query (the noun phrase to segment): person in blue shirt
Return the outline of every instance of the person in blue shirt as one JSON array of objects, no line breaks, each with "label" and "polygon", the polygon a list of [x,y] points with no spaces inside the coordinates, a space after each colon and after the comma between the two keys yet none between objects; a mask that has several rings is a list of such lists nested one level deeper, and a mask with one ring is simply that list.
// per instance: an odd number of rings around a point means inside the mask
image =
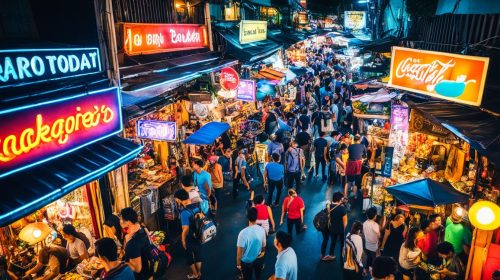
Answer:
[{"label": "person in blue shirt", "polygon": [[268,202],[267,200],[268,205],[271,205],[274,192],[275,188],[277,192],[276,196],[275,201],[272,205],[274,207],[278,206],[282,192],[284,175],[284,166],[280,162],[280,155],[276,153],[271,154],[272,162],[268,163],[265,168],[263,179],[264,187],[268,192]]},{"label": "person in blue shirt", "polygon": [[192,204],[188,194],[183,188],[175,192],[174,197],[176,201],[180,206],[180,219],[182,228],[181,239],[182,245],[185,251],[186,264],[190,267],[192,273],[187,276],[188,279],[201,279],[202,263],[201,250],[202,246],[199,240],[193,235],[195,234],[192,230],[192,223],[195,214],[201,213],[201,209],[196,204]]},{"label": "person in blue shirt", "polygon": [[261,274],[263,267],[266,244],[266,234],[264,228],[256,224],[257,218],[257,209],[253,207],[247,210],[248,226],[239,232],[237,243],[237,267],[242,273],[244,280],[253,280],[253,274],[255,273],[255,279],[261,279]]},{"label": "person in blue shirt", "polygon": [[278,250],[277,260],[275,264],[275,274],[270,277],[269,280],[298,280],[298,270],[297,257],[295,251],[290,247],[292,242],[292,236],[282,231],[277,231],[274,241],[274,247]]},{"label": "person in blue shirt", "polygon": [[107,280],[135,280],[134,274],[130,267],[126,264],[118,260],[118,249],[116,243],[112,238],[105,237],[100,239],[95,242],[95,254],[99,259],[104,268],[104,269],[100,276],[100,279]]},{"label": "person in blue shirt", "polygon": [[211,197],[212,184],[211,175],[206,171],[202,169],[204,165],[204,162],[200,159],[195,159],[192,164],[193,170],[194,170],[193,175],[193,181],[195,185],[196,186],[197,186],[201,194],[203,195],[207,198]]}]

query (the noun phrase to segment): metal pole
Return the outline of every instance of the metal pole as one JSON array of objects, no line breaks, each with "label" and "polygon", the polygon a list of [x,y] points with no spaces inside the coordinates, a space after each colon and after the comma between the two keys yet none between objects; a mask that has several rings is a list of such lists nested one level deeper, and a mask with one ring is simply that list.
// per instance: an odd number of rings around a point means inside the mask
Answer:
[{"label": "metal pole", "polygon": [[207,30],[209,42],[209,47],[210,51],[212,51],[214,50],[213,45],[213,41],[211,24],[210,9],[209,3],[208,0],[205,4],[205,25],[207,26]]}]

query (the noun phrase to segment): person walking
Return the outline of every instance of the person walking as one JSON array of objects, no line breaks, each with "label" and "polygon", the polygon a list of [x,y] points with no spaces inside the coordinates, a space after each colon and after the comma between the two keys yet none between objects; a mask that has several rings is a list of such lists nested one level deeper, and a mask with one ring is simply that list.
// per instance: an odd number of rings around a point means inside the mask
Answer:
[{"label": "person walking", "polygon": [[363,233],[365,240],[365,246],[364,251],[366,255],[366,261],[365,272],[368,274],[376,257],[379,252],[379,241],[381,236],[379,224],[375,220],[377,216],[377,209],[374,207],[370,207],[372,208],[367,209],[366,213],[367,219],[363,224]]},{"label": "person walking", "polygon": [[[264,172],[263,181],[264,188],[268,193],[268,198],[267,203],[275,207],[279,205],[281,195],[283,186],[284,174],[284,166],[278,162],[280,162],[280,157],[278,153],[273,153],[271,157],[273,162],[268,163],[265,168]],[[276,188],[276,197],[273,204],[271,204],[272,202],[274,191]]]},{"label": "person walking", "polygon": [[277,258],[275,265],[275,272],[268,280],[298,280],[298,270],[297,257],[295,252],[291,246],[292,240],[292,236],[282,231],[276,233],[274,241],[274,246],[277,250],[278,253]]},{"label": "person walking", "polygon": [[207,171],[203,170],[204,162],[200,159],[196,159],[192,162],[193,172],[193,179],[194,185],[199,188],[198,189],[203,197],[207,199],[211,197],[212,195],[212,182],[211,175]]},{"label": "person walking", "polygon": [[[342,204],[343,194],[340,192],[335,192],[332,197],[332,201],[326,205],[329,212],[329,217],[330,221],[329,226],[327,229],[321,232],[323,239],[321,246],[321,261],[331,261],[336,259],[335,253],[335,249],[337,238],[339,241],[340,247],[340,251],[342,254],[344,243],[345,230],[348,221],[346,208]],[[325,256],[327,244],[330,239],[329,254]]]},{"label": "person walking", "polygon": [[421,260],[420,256],[422,253],[421,249],[417,247],[417,238],[421,231],[419,228],[414,227],[409,230],[405,240],[400,249],[399,257],[398,261],[401,268],[402,274],[406,276],[410,279],[414,279],[415,271],[417,267]]},{"label": "person walking", "polygon": [[290,146],[285,154],[285,166],[287,181],[287,185],[288,189],[293,188],[295,181],[295,188],[298,194],[301,190],[300,187],[301,183],[302,171],[305,165],[305,159],[303,151],[299,148],[297,142],[292,140]]},{"label": "person walking", "polygon": [[282,211],[280,222],[280,225],[283,225],[285,213],[287,216],[287,231],[291,236],[293,227],[295,226],[296,234],[298,234],[303,230],[304,214],[305,207],[304,202],[302,198],[298,196],[297,192],[293,189],[288,189],[288,195],[283,202]]},{"label": "person walking", "polygon": [[209,157],[209,165],[207,169],[207,170],[211,177],[211,180],[214,192],[215,200],[214,210],[217,210],[218,202],[220,200],[223,189],[223,183],[224,181],[223,176],[222,167],[217,161],[217,156],[213,155]]},{"label": "person walking", "polygon": [[323,181],[327,181],[326,173],[326,169],[327,151],[328,143],[326,139],[324,139],[325,133],[321,132],[319,133],[320,137],[314,140],[313,144],[313,148],[315,159],[315,166],[316,172],[315,177],[319,177],[319,169],[320,163],[322,166],[322,177]]},{"label": "person walking", "polygon": [[357,198],[357,189],[356,182],[360,182],[361,171],[363,158],[366,158],[367,154],[366,146],[360,143],[361,138],[360,135],[354,135],[354,144],[349,145],[348,150],[349,156],[346,167],[346,172],[348,187],[348,191],[353,190],[348,194],[351,194],[355,201]]},{"label": "person walking", "polygon": [[236,199],[239,184],[242,183],[249,192],[250,190],[250,185],[247,178],[246,174],[247,164],[246,158],[247,154],[247,149],[242,149],[238,152],[238,156],[235,161],[234,179],[233,184],[233,199]]},{"label": "person walking", "polygon": [[272,211],[270,207],[269,206],[265,204],[265,200],[263,195],[258,195],[253,199],[254,205],[254,206],[257,210],[257,219],[256,223],[264,228],[267,236],[271,231],[272,234],[275,230],[275,224]]},{"label": "person walking", "polygon": [[227,187],[233,179],[232,173],[233,175],[233,164],[231,154],[232,156],[232,150],[229,148],[224,151],[223,155],[219,157],[217,161],[221,165],[223,177],[223,188],[227,191],[228,191]]},{"label": "person walking", "polygon": [[381,247],[382,255],[391,257],[395,260],[399,260],[399,254],[401,246],[405,239],[407,229],[405,223],[405,217],[401,214],[397,214],[393,219],[388,225],[385,230],[385,232]]},{"label": "person walking", "polygon": [[271,134],[270,137],[271,143],[268,144],[268,157],[271,157],[273,153],[275,153],[279,154],[281,159],[283,159],[284,148],[282,143],[278,142],[277,135],[275,134]]},{"label": "person walking", "polygon": [[[121,210],[120,224],[126,233],[124,240],[124,254],[123,259],[132,270],[134,272],[134,276],[136,280],[148,279],[150,275],[149,274],[148,267],[146,263],[147,258],[147,252],[143,249],[147,248],[150,242],[146,232],[139,223],[137,212],[132,207],[128,207]],[[189,196],[186,192],[187,201],[190,203]]]},{"label": "person walking", "polygon": [[183,189],[180,190],[176,191],[174,195],[176,201],[180,206],[180,216],[179,214],[182,229],[181,238],[182,246],[185,252],[186,264],[191,270],[191,274],[186,275],[188,279],[201,279],[202,257],[201,253],[202,247],[200,241],[196,238],[194,230],[194,216],[203,212],[199,209],[198,204],[192,204],[188,193]]},{"label": "person walking", "polygon": [[237,242],[237,256],[236,261],[237,265],[237,269],[241,271],[244,280],[253,280],[253,276],[255,273],[255,279],[260,280],[263,266],[266,246],[266,234],[264,228],[256,224],[258,216],[258,210],[253,207],[248,209],[247,214],[248,226],[239,232]]},{"label": "person walking", "polygon": [[361,235],[363,226],[361,222],[355,221],[352,226],[350,231],[346,237],[344,255],[344,279],[355,280],[359,280],[363,279],[363,266],[362,262],[363,248],[363,241]]}]

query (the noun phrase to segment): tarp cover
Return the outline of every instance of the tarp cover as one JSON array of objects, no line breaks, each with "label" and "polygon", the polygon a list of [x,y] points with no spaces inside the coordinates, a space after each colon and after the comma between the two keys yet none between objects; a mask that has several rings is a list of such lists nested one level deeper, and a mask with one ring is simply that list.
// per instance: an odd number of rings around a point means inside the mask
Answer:
[{"label": "tarp cover", "polygon": [[438,205],[442,205],[456,203],[464,203],[468,202],[469,196],[458,191],[448,184],[443,184],[427,178],[393,186],[386,188],[387,192],[406,204],[424,206],[434,207]]},{"label": "tarp cover", "polygon": [[211,122],[206,124],[183,141],[183,142],[187,144],[202,145],[208,145],[212,144],[215,140],[219,136],[230,128],[230,124],[219,122]]}]

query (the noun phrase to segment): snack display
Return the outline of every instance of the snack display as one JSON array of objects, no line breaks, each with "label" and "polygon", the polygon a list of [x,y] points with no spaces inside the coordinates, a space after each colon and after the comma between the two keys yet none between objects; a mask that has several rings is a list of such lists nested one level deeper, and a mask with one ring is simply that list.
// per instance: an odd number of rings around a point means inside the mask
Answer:
[{"label": "snack display", "polygon": [[68,272],[64,274],[58,279],[61,280],[85,280],[87,279],[83,276],[79,274],[72,272]]},{"label": "snack display", "polygon": [[104,268],[100,261],[97,257],[91,257],[91,258],[84,260],[79,264],[77,265],[76,270],[79,274],[84,276],[88,278],[93,278],[96,273],[100,270]]}]

